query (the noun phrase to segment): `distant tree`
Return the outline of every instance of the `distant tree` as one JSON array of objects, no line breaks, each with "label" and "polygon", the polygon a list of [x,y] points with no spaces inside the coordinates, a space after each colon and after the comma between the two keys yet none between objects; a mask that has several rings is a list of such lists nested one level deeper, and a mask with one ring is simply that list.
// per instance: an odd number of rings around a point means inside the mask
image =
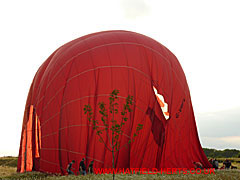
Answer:
[{"label": "distant tree", "polygon": [[235,149],[231,149],[219,150],[213,149],[203,148],[204,151],[207,157],[216,158],[214,157],[224,158],[239,157],[240,153],[240,151]]},{"label": "distant tree", "polygon": [[[110,95],[109,100],[109,109],[106,108],[106,104],[104,102],[100,102],[98,103],[99,111],[100,115],[101,113],[101,121],[95,119],[92,107],[89,104],[84,106],[84,112],[87,116],[88,121],[92,124],[93,128],[96,132],[97,136],[98,136],[101,143],[103,143],[107,150],[111,151],[112,155],[112,168],[114,169],[115,168],[114,161],[114,153],[115,153],[121,149],[120,144],[120,137],[123,133],[123,127],[126,123],[128,119],[127,115],[132,111],[131,107],[133,104],[133,96],[128,95],[122,109],[120,114],[121,118],[121,122],[117,122],[116,117],[117,116],[119,116],[119,105],[117,101],[118,100],[118,96],[119,90],[114,89]],[[128,141],[128,145],[129,144],[135,141],[135,139],[139,133],[139,131],[143,128],[143,124],[138,124],[135,133],[133,134],[133,138]],[[102,135],[105,131],[107,136],[111,140],[109,143],[104,141]],[[113,170],[113,178],[114,180],[115,176],[114,171]],[[111,134],[108,134],[108,130],[110,130]],[[102,122],[101,124],[99,123]]]}]

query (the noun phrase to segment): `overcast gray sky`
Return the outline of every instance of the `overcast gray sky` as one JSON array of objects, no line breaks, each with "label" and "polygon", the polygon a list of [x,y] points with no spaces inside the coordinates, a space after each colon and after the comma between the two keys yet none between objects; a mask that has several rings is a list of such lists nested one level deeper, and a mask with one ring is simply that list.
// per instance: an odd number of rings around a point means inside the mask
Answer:
[{"label": "overcast gray sky", "polygon": [[178,58],[186,74],[190,90],[201,142],[203,147],[208,147],[220,149],[229,148],[240,148],[240,94],[240,85],[239,81],[240,73],[239,67],[240,63],[240,13],[239,9],[240,5],[239,0],[203,0],[199,1],[191,0],[103,0],[43,0],[39,1],[25,0],[0,1],[0,78],[1,82],[0,95],[0,156],[7,155],[18,155],[23,114],[28,91],[36,71],[46,58],[58,47],[78,37],[91,33],[106,30],[125,30],[134,31],[151,37],[169,48]]}]

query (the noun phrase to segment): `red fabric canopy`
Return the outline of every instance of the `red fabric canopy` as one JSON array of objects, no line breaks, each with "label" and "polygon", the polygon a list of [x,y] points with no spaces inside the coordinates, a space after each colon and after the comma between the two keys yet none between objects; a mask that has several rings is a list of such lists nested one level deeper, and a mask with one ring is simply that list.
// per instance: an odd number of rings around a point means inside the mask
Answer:
[{"label": "red fabric canopy", "polygon": [[[194,168],[193,162],[201,162],[204,167],[211,167],[202,149],[199,141],[189,90],[184,73],[176,57],[165,47],[151,38],[137,33],[125,31],[108,31],[88,35],[69,42],[58,49],[42,64],[35,76],[29,92],[24,115],[18,163],[18,171],[22,172],[34,170],[46,172],[66,174],[67,164],[73,160],[77,161],[73,166],[77,172],[79,162],[85,156],[87,167],[91,160],[95,160],[94,167],[112,167],[112,155],[101,142],[84,114],[83,107],[89,103],[93,108],[96,119],[101,118],[97,110],[97,104],[101,101],[108,103],[109,94],[115,89],[119,90],[119,105],[121,109],[125,97],[132,95],[134,99],[133,111],[129,114],[129,118],[124,128],[124,132],[120,139],[120,146],[124,146],[133,135],[138,124],[143,124],[143,128],[133,143],[123,148],[115,154],[115,164],[117,168]],[[157,97],[154,92],[153,87],[157,89],[158,94],[162,95],[166,104],[168,104],[168,111],[169,119],[165,119]],[[103,134],[104,139],[108,142],[106,134]]]}]

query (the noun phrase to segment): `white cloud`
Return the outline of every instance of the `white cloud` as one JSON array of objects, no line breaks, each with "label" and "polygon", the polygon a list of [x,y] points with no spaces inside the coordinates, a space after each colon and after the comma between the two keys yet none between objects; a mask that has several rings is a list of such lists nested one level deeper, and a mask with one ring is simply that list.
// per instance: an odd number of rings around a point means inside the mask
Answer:
[{"label": "white cloud", "polygon": [[206,113],[196,113],[196,119],[197,127],[203,147],[207,147],[221,149],[231,148],[240,149],[240,133],[239,129],[240,125],[240,108],[232,108],[234,109],[229,109],[221,111],[210,112]]},{"label": "white cloud", "polygon": [[202,143],[201,143],[203,147],[209,148],[222,149],[240,149],[240,136],[229,136],[225,137],[202,137],[200,138]]},{"label": "white cloud", "polygon": [[139,17],[146,16],[150,14],[150,7],[147,3],[147,1],[143,0],[121,0],[121,6],[124,12],[125,17],[128,19],[132,19],[133,20],[138,18]]}]

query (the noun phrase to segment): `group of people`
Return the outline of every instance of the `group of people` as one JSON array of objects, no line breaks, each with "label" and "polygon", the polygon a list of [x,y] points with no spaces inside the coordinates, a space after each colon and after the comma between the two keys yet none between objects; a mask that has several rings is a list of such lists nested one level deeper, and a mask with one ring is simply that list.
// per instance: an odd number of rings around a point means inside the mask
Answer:
[{"label": "group of people", "polygon": [[208,161],[212,164],[213,168],[218,169],[231,169],[229,168],[233,169],[237,169],[237,167],[233,166],[230,160],[226,159],[223,163],[223,166],[221,167],[219,167],[219,163],[218,163],[217,159],[211,159]]},{"label": "group of people", "polygon": [[225,169],[230,169],[230,168],[232,165],[231,161],[227,159],[223,162],[223,167],[224,165]]},{"label": "group of people", "polygon": [[212,166],[214,169],[218,169],[219,167],[219,163],[217,159],[216,158],[214,159],[210,159],[209,161]]},{"label": "group of people", "polygon": [[[84,175],[88,174],[87,173],[86,170],[86,166],[84,162],[85,162],[85,158],[83,158],[80,163],[79,166],[79,174]],[[74,175],[73,170],[72,172],[73,167],[72,166],[75,162],[75,160],[73,160],[68,164],[67,169],[67,173],[70,175]],[[88,169],[88,173],[92,174],[93,172],[93,165],[94,161],[92,160],[89,165]]]},{"label": "group of people", "polygon": [[[229,168],[233,169],[237,169],[237,167],[232,165],[231,161],[227,159],[223,162],[223,166],[219,168],[219,163],[217,159],[216,158],[214,159],[209,159],[209,161],[213,168],[217,170],[218,169],[231,169]],[[198,168],[203,169],[203,165],[199,162],[193,162],[195,168]]]},{"label": "group of people", "polygon": [[[211,164],[214,169],[234,169],[238,168],[232,165],[230,160],[226,159],[223,163],[223,166],[219,168],[219,163],[217,159],[216,158],[214,159],[209,159],[210,164]],[[86,170],[86,166],[84,162],[85,162],[85,158],[82,158],[82,159],[79,165],[79,172],[81,175],[85,175],[87,174]],[[67,172],[69,175],[74,174],[72,170],[73,169],[72,166],[75,162],[75,160],[73,160],[68,164],[67,168]],[[94,161],[92,160],[89,165],[88,169],[88,173],[92,174],[93,172],[93,165]],[[203,165],[199,162],[193,162],[193,163],[195,167],[195,168],[199,168],[202,169],[203,167]]]},{"label": "group of people", "polygon": [[237,169],[237,167],[232,165],[231,161],[227,159],[223,162],[223,168],[226,169],[231,169],[229,168],[233,169]]}]

